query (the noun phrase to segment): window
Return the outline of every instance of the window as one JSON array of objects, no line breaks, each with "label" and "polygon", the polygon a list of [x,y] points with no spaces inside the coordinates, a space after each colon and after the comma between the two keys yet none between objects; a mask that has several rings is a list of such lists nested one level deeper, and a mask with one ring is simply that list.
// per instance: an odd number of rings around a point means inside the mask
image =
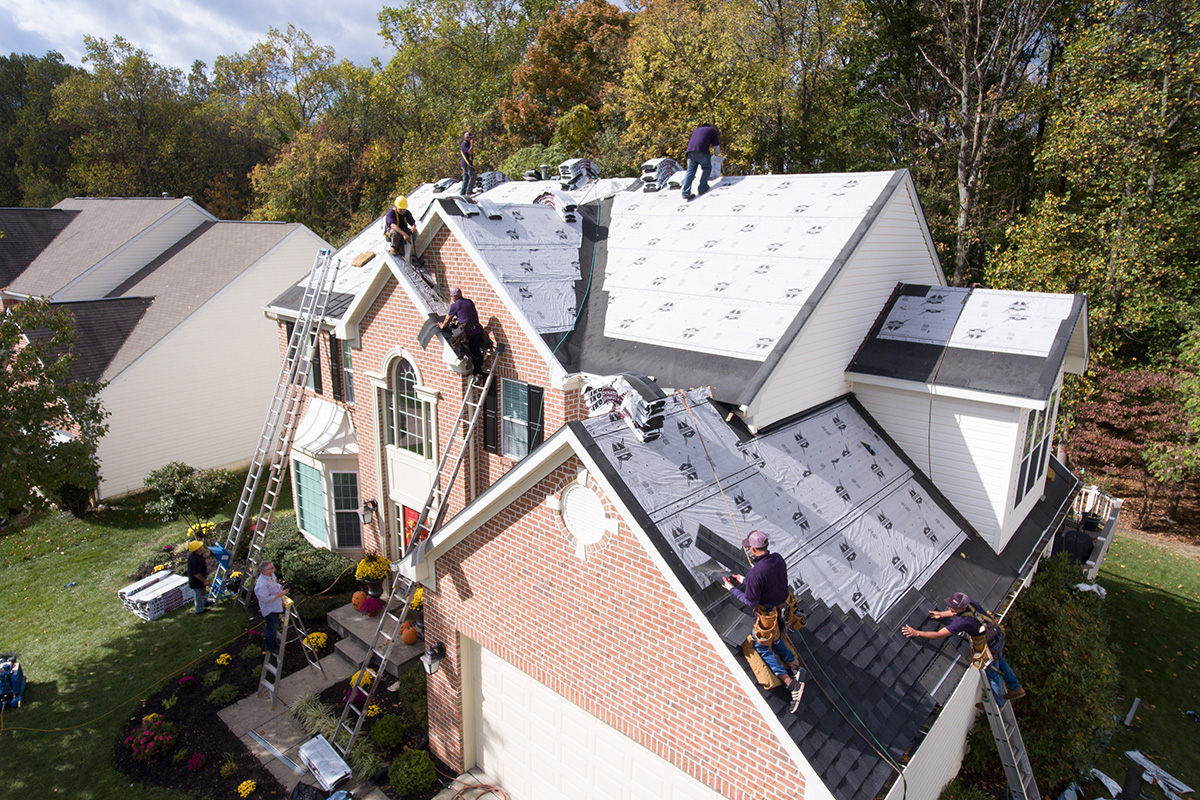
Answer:
[{"label": "window", "polygon": [[332,477],[334,504],[334,517],[336,536],[336,547],[341,548],[361,548],[361,520],[359,514],[359,495],[357,473],[349,472],[333,472]]},{"label": "window", "polygon": [[431,405],[419,397],[415,370],[407,360],[399,359],[389,375],[389,388],[384,390],[384,419],[385,439],[387,444],[412,452],[424,458],[432,458],[431,437]]},{"label": "window", "polygon": [[[314,339],[314,343],[311,363],[310,368],[306,381],[306,386],[317,394],[322,394],[321,367],[319,341]],[[290,358],[293,352],[291,342],[295,326],[293,322],[287,322],[285,325],[286,333],[289,344],[288,349],[288,355]]]},{"label": "window", "polygon": [[515,380],[501,379],[499,399],[490,394],[485,405],[485,448],[492,452],[499,452],[506,457],[521,459],[542,442],[543,418],[543,388]]},{"label": "window", "polygon": [[325,519],[321,473],[316,469],[293,459],[293,475],[295,483],[296,509],[299,528],[310,536],[328,545],[328,538]]},{"label": "window", "polygon": [[1052,393],[1044,411],[1035,410],[1028,412],[1022,450],[1022,459],[1018,475],[1014,505],[1019,504],[1028,492],[1032,490],[1047,469],[1060,391],[1057,387]]},{"label": "window", "polygon": [[333,399],[342,401],[348,404],[354,404],[353,372],[350,348],[348,342],[340,340],[330,332],[328,337],[330,360],[331,392]]}]

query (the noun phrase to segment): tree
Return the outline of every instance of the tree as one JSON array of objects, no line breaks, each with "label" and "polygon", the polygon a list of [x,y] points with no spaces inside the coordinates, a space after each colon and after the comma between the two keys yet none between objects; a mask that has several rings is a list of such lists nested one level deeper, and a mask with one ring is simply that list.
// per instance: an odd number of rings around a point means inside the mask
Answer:
[{"label": "tree", "polygon": [[567,8],[556,6],[538,32],[535,40],[514,72],[511,94],[500,101],[500,109],[506,131],[522,144],[547,144],[555,128],[557,117],[581,104],[594,113],[601,112],[611,88],[620,82],[624,66],[626,49],[632,27],[633,14],[622,11],[605,0],[584,0],[578,4]]},{"label": "tree", "polygon": [[75,381],[71,372],[74,325],[68,313],[40,299],[30,299],[0,312],[0,452],[5,460],[0,473],[0,513],[19,508],[41,509],[48,497],[81,514],[99,481],[99,464],[95,453],[100,439],[107,430],[106,415],[97,396],[102,387],[93,381]]},{"label": "tree", "polygon": [[146,506],[148,511],[159,515],[165,522],[181,518],[191,525],[200,525],[208,520],[236,498],[242,482],[240,476],[232,470],[216,469],[200,470],[181,462],[172,462],[147,474],[143,485],[157,494],[157,498]]},{"label": "tree", "polygon": [[81,70],[65,63],[58,52],[50,52],[40,58],[29,55],[0,56],[0,206],[51,206],[67,194],[67,175],[71,162],[69,151],[72,135],[65,125],[52,121],[54,88]]}]

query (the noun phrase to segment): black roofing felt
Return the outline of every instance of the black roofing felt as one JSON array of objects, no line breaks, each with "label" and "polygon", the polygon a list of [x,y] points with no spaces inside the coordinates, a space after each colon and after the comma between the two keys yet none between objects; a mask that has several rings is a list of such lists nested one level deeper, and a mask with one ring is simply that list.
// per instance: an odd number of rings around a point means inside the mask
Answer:
[{"label": "black roofing felt", "polygon": [[[305,286],[301,282],[291,286],[267,305],[271,307],[298,311],[306,290]],[[335,291],[330,293],[326,309],[326,318],[334,320],[341,318],[355,299],[355,294]]]},{"label": "black roofing felt", "polygon": [[[75,337],[71,349],[75,356],[71,366],[72,377],[77,381],[88,380],[98,381],[154,300],[150,298],[129,297],[89,301],[52,304],[57,308],[65,308],[74,319]],[[50,336],[49,330],[37,329],[24,332],[30,339],[45,340]]]},{"label": "black roofing felt", "polygon": [[4,234],[0,239],[0,288],[6,287],[19,276],[70,222],[82,212],[75,210],[10,208],[1,208],[0,213],[0,231]]},{"label": "black roofing felt", "polygon": [[[968,668],[967,645],[956,637],[940,640],[907,640],[899,631],[904,624],[933,631],[942,625],[928,617],[929,610],[944,607],[944,597],[963,590],[990,608],[1001,602],[1017,582],[1022,551],[1041,540],[1032,534],[1015,536],[1001,559],[976,535],[970,535],[924,583],[913,587],[878,621],[826,605],[807,591],[798,598],[808,618],[807,627],[790,635],[809,676],[801,711],[788,715],[784,690],[764,692],[767,703],[836,798],[846,800],[882,796],[899,774],[893,764],[912,752],[924,736],[932,717],[957,687]],[[753,681],[753,674],[741,654],[741,644],[752,628],[751,612],[716,584],[689,569],[676,554],[667,532],[655,525],[615,463],[612,448],[593,439],[585,423],[569,423],[590,454],[663,559]],[[729,571],[745,558],[713,533],[698,530],[695,546]],[[1041,520],[1052,520],[1064,501],[1063,490],[1075,480],[1069,476],[1056,481],[1027,524],[1033,528]]]},{"label": "black roofing felt", "polygon": [[[1086,312],[1085,298],[1081,295],[1076,296],[1070,316],[1062,322],[1047,357],[959,348],[947,345],[879,338],[879,333],[900,296],[923,296],[930,286],[901,283],[883,308],[847,371],[931,385],[957,388],[1045,401],[1050,398],[1076,325],[1080,324]],[[961,314],[963,307],[947,305],[947,313]]]}]

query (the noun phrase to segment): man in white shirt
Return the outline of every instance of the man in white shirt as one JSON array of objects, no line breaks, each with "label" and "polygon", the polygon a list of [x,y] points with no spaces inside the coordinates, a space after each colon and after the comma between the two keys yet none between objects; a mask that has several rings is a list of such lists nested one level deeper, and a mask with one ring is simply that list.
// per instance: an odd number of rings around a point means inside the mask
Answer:
[{"label": "man in white shirt", "polygon": [[280,616],[283,610],[283,598],[289,590],[280,585],[275,576],[275,566],[271,560],[261,562],[259,570],[260,574],[255,584],[254,591],[259,604],[260,610],[266,621],[265,642],[266,649],[273,652],[277,650],[276,634]]}]

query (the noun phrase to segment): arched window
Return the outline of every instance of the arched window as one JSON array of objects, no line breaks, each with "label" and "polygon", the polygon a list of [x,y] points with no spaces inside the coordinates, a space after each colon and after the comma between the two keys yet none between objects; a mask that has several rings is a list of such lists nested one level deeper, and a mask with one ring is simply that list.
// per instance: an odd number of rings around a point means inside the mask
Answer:
[{"label": "arched window", "polygon": [[411,452],[424,458],[432,458],[430,442],[431,426],[431,409],[429,403],[421,399],[417,391],[417,377],[413,366],[405,359],[398,359],[389,373],[384,405],[384,424],[386,443]]}]

